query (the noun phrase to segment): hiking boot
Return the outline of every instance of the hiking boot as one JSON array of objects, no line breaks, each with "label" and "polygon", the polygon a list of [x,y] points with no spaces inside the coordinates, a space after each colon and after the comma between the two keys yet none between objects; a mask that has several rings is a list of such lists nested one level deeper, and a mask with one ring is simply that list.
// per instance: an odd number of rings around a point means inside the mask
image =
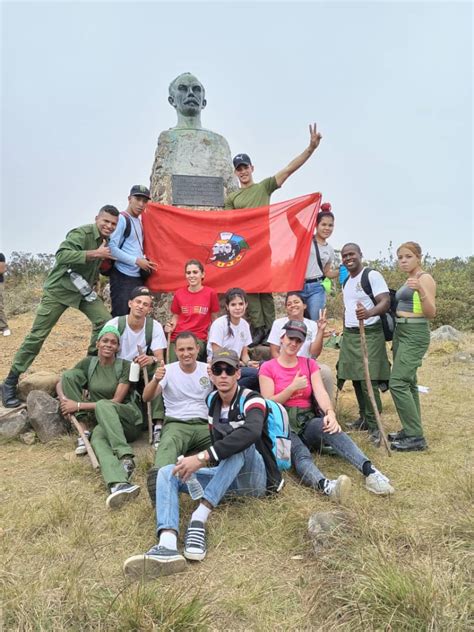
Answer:
[{"label": "hiking boot", "polygon": [[132,485],[128,483],[117,483],[117,484],[110,486],[110,493],[106,500],[106,506],[111,509],[118,509],[126,502],[138,496],[140,492],[140,487],[137,485]]},{"label": "hiking boot", "polygon": [[147,553],[129,557],[124,563],[123,567],[123,571],[126,576],[138,579],[151,579],[184,571],[186,567],[186,563],[185,559],[177,550],[169,549],[159,545],[154,545]]},{"label": "hiking boot", "polygon": [[191,560],[202,561],[206,555],[206,535],[204,522],[195,520],[190,522],[185,535],[185,539],[184,558]]},{"label": "hiking boot", "polygon": [[21,405],[22,402],[17,398],[17,388],[19,376],[12,371],[10,371],[8,375],[5,379],[3,383],[2,392],[2,403],[5,408],[15,408]]},{"label": "hiking boot", "polygon": [[152,504],[154,508],[156,504],[156,484],[159,468],[153,467],[147,472],[147,489]]},{"label": "hiking boot", "polygon": [[131,477],[135,469],[135,463],[133,457],[129,456],[125,456],[120,459],[122,466],[124,469],[128,479],[130,480]]},{"label": "hiking boot", "polygon": [[266,338],[267,332],[264,326],[263,326],[256,328],[253,335],[252,341],[248,346],[248,348],[251,348],[257,346],[262,343],[265,338]]},{"label": "hiking boot", "polygon": [[378,428],[370,428],[368,432],[368,438],[369,440],[374,446],[379,447],[381,443],[381,437],[380,432]]},{"label": "hiking boot", "polygon": [[388,433],[387,437],[390,442],[397,441],[405,437],[405,432],[402,428],[400,431]]},{"label": "hiking boot", "polygon": [[[87,452],[87,451],[84,441],[82,437],[77,438],[77,446],[75,450],[75,454],[78,456],[82,456],[88,453]],[[84,435],[89,439],[90,437],[90,432],[85,430]]]},{"label": "hiking boot", "polygon": [[161,423],[158,424],[158,423],[154,425],[153,430],[153,434],[152,443],[154,448],[158,450],[159,444],[161,439],[162,425]]},{"label": "hiking boot", "polygon": [[358,418],[358,419],[352,422],[350,422],[346,424],[346,428],[349,430],[356,431],[364,431],[368,430],[368,426],[366,421],[361,417]]},{"label": "hiking boot", "polygon": [[324,484],[323,493],[329,497],[332,500],[339,503],[343,503],[347,497],[350,491],[351,485],[351,479],[345,475],[341,475],[335,480],[326,479]]},{"label": "hiking boot", "polygon": [[374,468],[376,470],[367,476],[365,480],[365,486],[367,490],[375,494],[380,495],[390,495],[395,492],[394,488],[391,486],[388,478],[380,472]]},{"label": "hiking boot", "polygon": [[419,437],[415,437],[405,436],[398,440],[392,441],[390,449],[403,452],[414,451],[422,451],[427,449],[427,445],[426,441],[423,436]]}]

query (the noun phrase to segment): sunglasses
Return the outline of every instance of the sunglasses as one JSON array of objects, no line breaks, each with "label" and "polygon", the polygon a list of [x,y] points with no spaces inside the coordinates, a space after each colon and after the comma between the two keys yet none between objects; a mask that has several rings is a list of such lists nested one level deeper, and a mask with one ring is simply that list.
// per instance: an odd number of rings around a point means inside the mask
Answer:
[{"label": "sunglasses", "polygon": [[236,368],[228,365],[221,366],[214,365],[211,368],[212,375],[219,376],[224,372],[225,372],[227,376],[234,376],[237,370]]}]

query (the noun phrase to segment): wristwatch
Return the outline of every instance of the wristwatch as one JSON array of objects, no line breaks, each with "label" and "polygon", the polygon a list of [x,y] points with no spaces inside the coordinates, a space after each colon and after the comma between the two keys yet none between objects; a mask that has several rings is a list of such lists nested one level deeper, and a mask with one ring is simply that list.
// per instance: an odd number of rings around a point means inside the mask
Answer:
[{"label": "wristwatch", "polygon": [[203,464],[207,464],[208,462],[208,458],[205,451],[202,451],[197,454],[197,456],[198,460]]}]

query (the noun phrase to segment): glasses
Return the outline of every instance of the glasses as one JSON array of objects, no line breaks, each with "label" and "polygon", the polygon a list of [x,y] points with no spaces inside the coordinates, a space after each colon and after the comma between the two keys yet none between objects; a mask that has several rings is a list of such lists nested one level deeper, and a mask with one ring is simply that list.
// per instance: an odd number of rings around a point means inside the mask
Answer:
[{"label": "glasses", "polygon": [[234,367],[227,365],[221,366],[223,365],[219,366],[214,365],[211,368],[212,375],[219,376],[224,372],[225,372],[227,376],[232,376],[236,374],[237,369]]}]

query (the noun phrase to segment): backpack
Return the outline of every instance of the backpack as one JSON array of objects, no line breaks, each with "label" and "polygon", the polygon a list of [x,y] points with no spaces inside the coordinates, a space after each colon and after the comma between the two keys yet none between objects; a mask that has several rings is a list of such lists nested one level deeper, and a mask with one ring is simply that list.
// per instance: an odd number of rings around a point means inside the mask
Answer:
[{"label": "backpack", "polygon": [[[272,443],[272,451],[279,470],[282,471],[290,469],[291,465],[291,451],[290,428],[287,410],[280,404],[271,400],[265,399],[267,410],[266,422],[267,426],[267,431]],[[240,413],[244,415],[244,404],[247,397],[252,391],[249,389],[242,389],[239,404]],[[208,397],[207,402],[209,408],[212,401],[217,394],[217,391],[213,391]]]},{"label": "backpack", "polygon": [[324,274],[324,270],[320,254],[319,248],[316,237],[314,235],[312,240],[315,247],[315,251],[318,265],[321,271],[322,276],[322,280],[326,279],[325,275]]},{"label": "backpack", "polygon": [[[153,320],[150,316],[145,319],[145,342],[146,346],[145,355],[153,355],[151,348],[152,339],[153,333]],[[127,321],[126,322],[127,316],[123,315],[118,317],[117,328],[121,337],[124,333]]]},{"label": "backpack", "polygon": [[[395,290],[390,288],[389,287],[390,303],[388,311],[384,314],[379,316],[383,327],[384,337],[386,341],[392,341],[395,327],[396,307]],[[363,270],[361,278],[361,286],[363,290],[370,298],[374,305],[376,304],[369,278],[369,273],[373,270],[367,267]],[[348,276],[341,286],[345,288],[345,286],[349,277]]]},{"label": "backpack", "polygon": [[[101,275],[106,276],[110,276],[113,266],[114,268],[115,260],[107,258],[103,259],[99,267],[99,271]],[[123,211],[119,213],[125,218],[126,226],[121,240],[119,244],[118,248],[121,249],[124,243],[131,233],[131,221],[128,213]]]}]

